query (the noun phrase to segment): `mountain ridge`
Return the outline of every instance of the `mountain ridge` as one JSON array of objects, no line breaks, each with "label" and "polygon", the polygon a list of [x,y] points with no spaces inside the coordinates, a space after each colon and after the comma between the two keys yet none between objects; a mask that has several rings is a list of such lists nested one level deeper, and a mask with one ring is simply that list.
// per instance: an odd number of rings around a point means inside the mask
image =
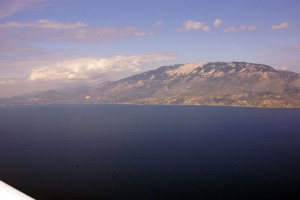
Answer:
[{"label": "mountain ridge", "polygon": [[157,69],[148,71],[118,80],[105,82],[85,91],[80,94],[76,93],[66,95],[58,91],[51,92],[58,98],[43,98],[32,100],[35,96],[34,95],[30,98],[14,97],[15,103],[11,104],[24,104],[47,103],[115,103],[138,104],[171,104],[194,105],[210,105],[233,106],[270,107],[300,107],[300,75],[294,72],[281,70],[277,70],[267,65],[243,62],[210,62],[206,63],[201,63],[179,64],[168,66],[163,66]]}]

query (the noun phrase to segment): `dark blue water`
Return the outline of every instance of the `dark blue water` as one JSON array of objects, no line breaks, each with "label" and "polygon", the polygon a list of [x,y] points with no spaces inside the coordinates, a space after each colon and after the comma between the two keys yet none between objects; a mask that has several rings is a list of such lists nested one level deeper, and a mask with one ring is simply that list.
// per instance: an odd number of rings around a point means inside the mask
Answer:
[{"label": "dark blue water", "polygon": [[299,199],[300,188],[300,109],[266,109],[227,107],[183,106],[145,106],[123,105],[48,105],[37,106],[0,107],[0,179],[29,195],[37,199],[49,200],[56,199],[159,199],[231,199]]}]

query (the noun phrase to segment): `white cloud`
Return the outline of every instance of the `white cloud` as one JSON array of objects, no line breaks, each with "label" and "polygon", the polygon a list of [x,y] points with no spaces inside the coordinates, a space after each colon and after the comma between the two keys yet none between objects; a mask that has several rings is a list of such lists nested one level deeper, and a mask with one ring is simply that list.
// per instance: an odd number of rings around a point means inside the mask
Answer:
[{"label": "white cloud", "polygon": [[235,32],[243,30],[248,31],[255,30],[257,29],[256,25],[242,25],[239,27],[234,27],[232,26],[225,29],[224,32]]},{"label": "white cloud", "polygon": [[[64,58],[77,57],[82,49],[78,50],[70,46],[71,43],[84,48],[86,44],[96,43],[100,45],[104,42],[119,40],[130,36],[141,37],[150,36],[154,34],[153,32],[148,32],[144,30],[129,26],[119,28],[113,27],[91,27],[90,25],[80,22],[70,23],[66,23],[48,20],[40,20],[28,23],[14,22],[0,23],[0,81],[3,80],[3,75],[22,79],[28,75],[33,67],[40,70],[36,77],[32,76],[33,79],[42,79],[45,74],[48,75],[45,79],[50,79],[50,74],[59,78],[67,77],[71,80],[75,80],[76,78],[80,78],[78,73],[75,73],[75,77],[68,69],[64,72],[59,71],[56,66],[51,62],[58,59],[63,60]],[[54,44],[54,47],[46,48],[49,43]],[[10,83],[2,81],[1,84]],[[48,73],[43,74],[44,70]],[[127,69],[126,73],[130,73]],[[11,73],[14,71],[19,73]]]},{"label": "white cloud", "polygon": [[[16,44],[25,43],[35,41],[51,41],[49,40],[61,41],[78,42],[82,43],[86,42],[89,43],[91,42],[108,41],[114,40],[132,35],[137,36],[150,36],[155,33],[150,32],[130,26],[126,26],[122,28],[110,27],[92,27],[87,24],[82,22],[66,23],[45,19],[41,19],[34,22],[25,23],[21,22],[8,22],[0,24],[0,33],[3,35],[0,39],[0,43],[7,43],[7,41],[11,41]],[[15,31],[14,29],[18,29],[20,31]]]},{"label": "white cloud", "polygon": [[127,26],[123,28],[105,27],[87,28],[65,31],[61,33],[53,35],[51,35],[55,37],[48,37],[55,40],[59,40],[77,42],[90,42],[103,41],[107,41],[114,40],[126,37],[131,35],[138,36],[150,36],[154,33],[150,32],[146,32],[145,30],[141,29],[137,29],[133,27],[129,26]]},{"label": "white cloud", "polygon": [[223,24],[223,21],[220,19],[215,19],[214,24],[214,26],[218,27],[219,26]]},{"label": "white cloud", "polygon": [[53,21],[45,19],[44,19],[37,20],[39,21],[29,23],[13,22],[9,22],[2,24],[0,24],[0,28],[28,28],[47,29],[58,29],[56,30],[63,29],[73,29],[78,28],[87,27],[88,25],[82,22],[69,23],[65,23]]},{"label": "white cloud", "polygon": [[256,30],[257,26],[256,28],[256,25],[251,25],[245,26],[247,25],[242,25],[241,27],[240,25],[240,30]]},{"label": "white cloud", "polygon": [[227,28],[223,31],[226,32],[235,32],[239,30],[235,27],[232,26]]},{"label": "white cloud", "polygon": [[32,81],[59,81],[63,82],[82,81],[105,81],[100,79],[109,76],[110,79],[117,79],[122,77],[126,74],[127,75],[136,73],[142,71],[142,65],[146,63],[153,63],[161,61],[172,60],[176,58],[176,55],[173,53],[155,53],[151,54],[137,55],[129,56],[125,56],[121,55],[113,57],[107,58],[94,58],[90,57],[84,58],[80,58],[69,60],[64,60],[61,62],[47,66],[37,68],[33,69],[28,79]]},{"label": "white cloud", "polygon": [[2,0],[2,1],[0,4],[1,5],[0,10],[0,19],[8,17],[20,11],[28,8],[29,7],[39,3],[43,1],[37,0],[28,1],[20,0]]},{"label": "white cloud", "polygon": [[206,32],[209,32],[210,31],[210,27],[208,25],[204,25],[206,24],[205,22],[190,20],[188,20],[184,22],[181,28],[177,29],[180,30],[198,30]]},{"label": "white cloud", "polygon": [[6,18],[18,13],[25,11],[29,11],[37,8],[44,7],[51,5],[55,5],[67,3],[73,1],[71,0],[1,0],[0,3],[0,19]]},{"label": "white cloud", "polygon": [[147,34],[146,31],[142,30],[138,31],[135,31],[134,30],[133,35],[138,36],[145,36]]},{"label": "white cloud", "polygon": [[188,20],[189,21],[185,21],[183,24],[184,29],[189,30],[197,30],[201,29],[204,25],[204,22],[203,22]]},{"label": "white cloud", "polygon": [[271,28],[273,30],[281,29],[288,28],[289,27],[289,23],[285,22],[275,25],[272,25]]},{"label": "white cloud", "polygon": [[0,85],[9,85],[17,83],[16,82],[16,80],[0,80]]}]

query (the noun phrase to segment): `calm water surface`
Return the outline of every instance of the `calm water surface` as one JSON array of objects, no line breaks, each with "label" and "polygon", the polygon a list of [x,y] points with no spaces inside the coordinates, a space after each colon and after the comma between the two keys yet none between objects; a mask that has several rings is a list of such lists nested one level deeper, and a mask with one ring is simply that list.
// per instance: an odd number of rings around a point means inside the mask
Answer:
[{"label": "calm water surface", "polygon": [[124,105],[49,105],[45,106],[30,106],[0,107],[0,179],[29,195],[37,199],[83,199],[202,199],[207,200],[214,199],[299,199],[300,191],[300,109],[268,109],[225,107],[187,106],[146,106]]}]

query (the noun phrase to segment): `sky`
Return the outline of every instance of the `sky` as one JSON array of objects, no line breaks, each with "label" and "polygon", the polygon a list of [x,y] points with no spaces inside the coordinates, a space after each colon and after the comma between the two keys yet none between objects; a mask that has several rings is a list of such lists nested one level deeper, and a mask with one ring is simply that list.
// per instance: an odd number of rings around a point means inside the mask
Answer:
[{"label": "sky", "polygon": [[9,97],[26,93],[51,89],[65,89],[85,85],[94,86],[106,81],[114,81],[135,74],[167,65],[201,62],[238,61],[265,64],[277,69],[288,70],[300,73],[300,0],[189,0],[150,0],[146,1],[142,0],[0,0],[0,97]]}]

